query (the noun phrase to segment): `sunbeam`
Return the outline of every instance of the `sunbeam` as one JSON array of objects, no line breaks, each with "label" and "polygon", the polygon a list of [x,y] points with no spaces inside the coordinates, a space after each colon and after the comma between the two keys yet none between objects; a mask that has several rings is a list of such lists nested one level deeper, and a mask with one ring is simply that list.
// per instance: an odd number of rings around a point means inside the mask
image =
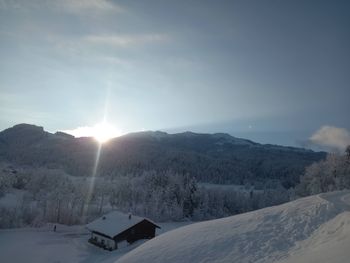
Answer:
[{"label": "sunbeam", "polygon": [[91,199],[92,194],[95,186],[95,182],[97,174],[99,164],[102,148],[102,144],[103,143],[99,142],[98,143],[94,164],[92,171],[91,177],[90,178],[90,182],[88,186],[88,189],[85,202],[83,216],[83,221],[87,220],[86,219],[86,216],[88,212],[89,206]]},{"label": "sunbeam", "polygon": [[100,160],[102,149],[103,142],[107,141],[110,137],[108,137],[110,134],[104,130],[108,127],[107,122],[108,108],[108,104],[110,93],[110,85],[108,85],[107,88],[106,97],[104,107],[104,113],[103,120],[102,124],[106,124],[104,125],[100,125],[99,134],[95,135],[95,138],[98,142],[95,158],[89,185],[86,197],[84,207],[83,218],[84,222],[86,220],[86,216],[88,212],[92,194],[93,193],[97,176]]}]

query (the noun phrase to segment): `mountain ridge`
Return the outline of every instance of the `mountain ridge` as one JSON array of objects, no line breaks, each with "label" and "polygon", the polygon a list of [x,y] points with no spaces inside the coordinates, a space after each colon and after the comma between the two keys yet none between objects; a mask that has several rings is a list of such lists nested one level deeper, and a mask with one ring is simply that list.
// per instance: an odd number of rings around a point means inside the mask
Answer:
[{"label": "mountain ridge", "polygon": [[[199,181],[226,184],[244,184],[256,181],[276,180],[281,182],[286,188],[293,186],[298,183],[299,177],[306,166],[325,157],[325,153],[300,148],[258,143],[248,140],[239,138],[223,133],[211,134],[187,132],[171,134],[160,131],[147,131],[128,134],[114,138],[102,145],[98,173],[103,176],[114,176],[141,173],[148,170],[154,170],[159,171],[172,170],[178,173],[187,173],[193,175]],[[24,165],[43,166],[62,169],[73,175],[84,176],[90,176],[96,159],[96,153],[98,149],[98,142],[90,137],[76,138],[63,132],[49,133],[43,127],[27,124],[19,124],[0,132],[0,159]]]}]

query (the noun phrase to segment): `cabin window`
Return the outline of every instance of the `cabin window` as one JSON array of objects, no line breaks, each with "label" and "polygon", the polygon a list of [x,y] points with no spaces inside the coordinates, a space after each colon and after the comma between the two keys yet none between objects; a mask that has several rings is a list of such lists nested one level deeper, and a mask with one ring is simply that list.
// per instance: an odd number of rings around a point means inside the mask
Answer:
[{"label": "cabin window", "polygon": [[112,248],[112,244],[111,240],[107,240],[107,246],[110,248]]}]

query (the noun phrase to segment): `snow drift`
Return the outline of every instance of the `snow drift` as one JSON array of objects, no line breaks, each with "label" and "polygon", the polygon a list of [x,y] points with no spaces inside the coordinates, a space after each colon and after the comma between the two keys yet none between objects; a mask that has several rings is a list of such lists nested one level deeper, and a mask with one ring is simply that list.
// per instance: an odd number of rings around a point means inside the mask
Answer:
[{"label": "snow drift", "polygon": [[350,212],[343,212],[328,222],[323,225],[309,238],[301,242],[291,251],[286,259],[279,261],[279,263],[318,263],[322,262],[343,263],[349,261],[350,254],[349,250],[350,246]]},{"label": "snow drift", "polygon": [[[338,238],[346,239],[349,245],[350,233],[349,210],[350,191],[323,194],[304,198],[278,206],[271,207],[248,213],[220,219],[197,223],[174,230],[159,236],[147,242],[119,259],[117,263],[137,262],[140,258],[144,263],[163,262],[171,263],[184,262],[218,262],[222,263],[229,262],[297,262],[312,262],[313,257],[318,258],[318,262],[328,262],[325,257],[317,257],[320,252],[327,254],[328,247],[337,251],[344,249],[341,257],[350,256],[350,252],[346,250],[342,242],[338,242]],[[343,247],[333,248],[342,243]]]}]

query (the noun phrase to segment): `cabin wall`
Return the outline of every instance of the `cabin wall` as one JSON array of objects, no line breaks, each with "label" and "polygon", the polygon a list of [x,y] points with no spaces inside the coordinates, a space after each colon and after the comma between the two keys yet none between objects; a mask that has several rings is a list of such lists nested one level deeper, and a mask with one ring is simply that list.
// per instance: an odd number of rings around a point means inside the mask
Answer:
[{"label": "cabin wall", "polygon": [[117,243],[123,240],[127,240],[128,243],[132,243],[140,239],[150,239],[154,237],[155,237],[155,226],[147,221],[145,220],[144,220],[127,230],[116,236],[114,239]]},{"label": "cabin wall", "polygon": [[97,234],[99,233],[93,232],[92,231],[91,237],[89,241],[95,245],[102,247],[106,249],[112,250],[116,249],[116,243],[114,239],[107,238],[107,237]]},{"label": "cabin wall", "polygon": [[156,227],[155,225],[147,220],[144,220],[130,228],[117,235],[112,239],[107,235],[101,232],[93,231],[89,240],[89,242],[95,245],[109,250],[113,250],[118,248],[129,244],[141,239],[150,239],[155,237]]}]

